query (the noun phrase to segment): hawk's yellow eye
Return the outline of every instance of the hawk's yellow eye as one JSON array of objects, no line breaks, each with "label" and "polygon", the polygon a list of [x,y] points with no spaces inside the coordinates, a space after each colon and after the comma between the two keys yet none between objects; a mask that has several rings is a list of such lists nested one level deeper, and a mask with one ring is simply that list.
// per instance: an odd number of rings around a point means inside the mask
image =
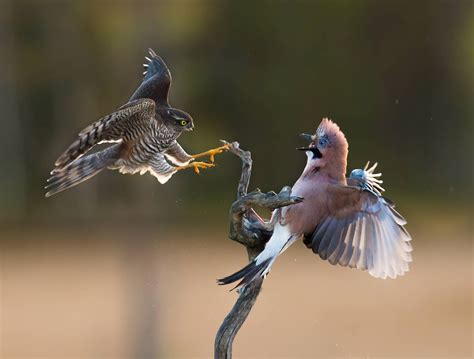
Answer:
[{"label": "hawk's yellow eye", "polygon": [[187,121],[185,120],[183,120],[180,122],[181,126],[186,126],[187,125]]}]

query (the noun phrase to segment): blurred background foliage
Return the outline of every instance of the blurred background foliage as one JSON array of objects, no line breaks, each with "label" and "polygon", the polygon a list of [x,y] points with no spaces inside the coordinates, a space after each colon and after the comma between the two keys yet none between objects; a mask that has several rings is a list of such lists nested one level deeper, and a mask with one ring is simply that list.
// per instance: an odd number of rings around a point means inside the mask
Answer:
[{"label": "blurred background foliage", "polygon": [[149,46],[164,58],[172,72],[171,104],[193,115],[196,129],[179,140],[191,154],[219,145],[218,139],[237,140],[252,153],[255,164],[250,189],[277,190],[296,181],[307,158],[293,149],[303,144],[298,133],[314,131],[322,117],[330,117],[340,125],[350,143],[349,170],[362,167],[368,160],[379,162],[387,194],[409,220],[408,229],[414,238],[415,260],[408,275],[395,281],[378,281],[365,274],[330,265],[313,257],[302,245],[294,245],[272,270],[259,301],[238,337],[235,348],[238,357],[427,357],[472,358],[472,223],[474,80],[474,2],[470,0],[438,0],[192,1],[130,1],[2,0],[0,14],[0,166],[0,357],[5,358],[163,358],[212,357],[213,334],[236,297],[213,281],[245,264],[245,251],[226,239],[228,209],[235,196],[241,163],[229,153],[217,157],[218,166],[197,176],[191,170],[177,175],[164,186],[150,176],[126,176],[110,170],[64,193],[45,200],[43,187],[56,158],[85,126],[124,104],[141,81],[145,53]]},{"label": "blurred background foliage", "polygon": [[170,66],[174,80],[171,93],[172,104],[191,113],[195,117],[196,131],[182,136],[181,141],[189,152],[197,152],[218,144],[218,139],[236,140],[253,153],[255,164],[252,186],[276,190],[296,180],[306,159],[293,149],[302,144],[297,135],[302,131],[313,131],[322,117],[330,117],[340,125],[350,142],[349,168],[361,167],[367,160],[378,161],[383,172],[389,197],[413,199],[413,203],[466,203],[472,193],[472,163],[474,56],[474,19],[472,1],[342,1],[138,1],[4,1],[0,19],[1,47],[0,105],[2,109],[1,156],[3,171],[1,178],[0,217],[4,223],[71,222],[124,218],[137,220],[182,219],[184,210],[192,219],[207,220],[210,213],[225,212],[234,195],[234,186],[240,166],[230,155],[219,156],[217,167],[198,177],[189,171],[162,187],[150,176],[121,176],[114,172],[101,174],[92,180],[49,200],[44,199],[42,188],[55,159],[84,126],[124,104],[141,80],[142,64],[148,47],[154,48]]}]

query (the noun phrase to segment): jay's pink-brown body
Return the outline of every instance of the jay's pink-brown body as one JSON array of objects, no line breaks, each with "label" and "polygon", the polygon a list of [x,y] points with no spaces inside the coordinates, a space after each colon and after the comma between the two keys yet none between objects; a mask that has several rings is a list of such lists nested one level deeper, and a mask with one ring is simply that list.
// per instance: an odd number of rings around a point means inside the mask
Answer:
[{"label": "jay's pink-brown body", "polygon": [[384,190],[380,185],[379,174],[372,173],[375,167],[352,171],[350,178],[345,178],[348,152],[348,144],[344,135],[337,125],[328,119],[323,119],[314,136],[306,135],[311,141],[310,147],[300,149],[306,152],[308,159],[303,172],[292,188],[292,195],[302,197],[303,202],[275,211],[271,220],[275,222],[273,235],[266,245],[264,250],[248,265],[234,274],[220,280],[218,284],[228,284],[240,280],[238,286],[245,285],[257,278],[267,274],[278,255],[298,239],[303,239],[305,244],[323,259],[332,263],[368,271],[372,276],[382,278],[390,277],[394,278],[408,271],[408,264],[411,260],[411,238],[404,226],[407,221],[395,210],[392,202],[381,195]]}]

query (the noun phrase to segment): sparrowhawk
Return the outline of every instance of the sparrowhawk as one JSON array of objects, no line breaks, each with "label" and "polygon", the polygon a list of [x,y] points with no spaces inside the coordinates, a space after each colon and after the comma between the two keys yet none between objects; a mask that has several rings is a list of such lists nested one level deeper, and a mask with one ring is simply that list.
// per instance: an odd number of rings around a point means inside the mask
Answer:
[{"label": "sparrowhawk", "polygon": [[[210,155],[211,162],[214,160],[214,155],[227,150],[227,145],[195,155],[189,155],[176,140],[183,131],[193,131],[194,126],[192,117],[188,113],[170,106],[168,101],[169,91],[172,79],[170,71],[162,59],[153,50],[149,49],[143,80],[128,102],[117,110],[85,128],[79,133],[78,137],[56,161],[48,181],[46,197],[50,196],[76,185],[92,177],[105,169],[117,170],[121,173],[133,174],[150,172],[162,184],[167,182],[175,172],[187,168],[193,168],[199,174],[199,169],[212,167],[213,163],[199,162],[190,162],[197,158]],[[100,151],[84,156],[82,156],[96,145],[105,142],[115,143]]]}]

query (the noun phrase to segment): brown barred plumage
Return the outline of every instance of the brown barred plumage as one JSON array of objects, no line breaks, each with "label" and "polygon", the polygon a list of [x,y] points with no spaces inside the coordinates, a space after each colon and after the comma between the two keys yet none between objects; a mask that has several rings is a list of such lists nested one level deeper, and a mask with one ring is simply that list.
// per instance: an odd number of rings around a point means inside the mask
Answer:
[{"label": "brown barred plumage", "polygon": [[[87,180],[106,168],[132,174],[138,172],[142,174],[148,171],[163,184],[178,170],[166,160],[176,164],[187,164],[194,158],[186,153],[176,141],[183,131],[189,131],[193,129],[193,120],[190,115],[183,111],[170,107],[168,103],[168,93],[171,81],[171,74],[161,58],[150,49],[151,58],[142,83],[132,96],[129,102],[117,110],[83,129],[78,135],[78,137],[56,161],[46,188],[48,197]],[[83,156],[96,145],[105,142],[115,142],[117,143],[101,151],[89,155]]]},{"label": "brown barred plumage", "polygon": [[55,162],[56,167],[55,171],[59,171],[60,169],[84,154],[95,145],[102,142],[117,142],[123,139],[131,139],[149,131],[156,124],[154,120],[155,104],[153,100],[147,99],[140,99],[131,102],[123,106],[117,111],[102,118],[85,128],[78,134],[78,138],[70,146]]}]

